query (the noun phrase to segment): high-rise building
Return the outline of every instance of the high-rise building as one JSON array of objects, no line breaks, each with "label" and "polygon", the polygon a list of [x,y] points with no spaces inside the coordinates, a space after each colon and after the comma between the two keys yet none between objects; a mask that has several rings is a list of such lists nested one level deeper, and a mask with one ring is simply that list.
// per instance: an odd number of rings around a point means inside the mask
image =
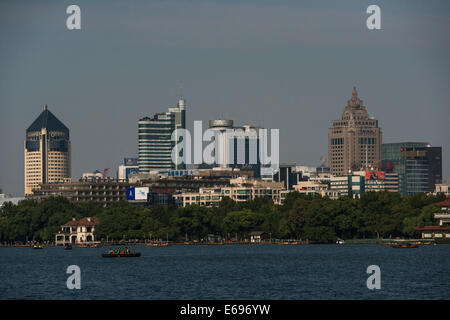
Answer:
[{"label": "high-rise building", "polygon": [[59,182],[66,179],[70,179],[71,175],[71,158],[69,129],[49,111],[46,105],[44,110],[32,124],[26,129],[26,139],[24,143],[25,171],[25,195],[32,195],[32,189],[43,183]]},{"label": "high-rise building", "polygon": [[[182,93],[180,93],[180,97],[178,101],[177,107],[167,109],[169,113],[173,114],[174,120],[174,124],[176,140],[177,141],[174,145],[175,154],[179,155],[181,159],[184,159],[183,150],[180,150],[180,146],[184,146],[180,132],[181,129],[186,129],[186,120],[185,101],[182,97]],[[178,157],[173,165],[174,169],[178,170],[185,169],[186,167],[185,161],[178,162]]]},{"label": "high-rise building", "polygon": [[382,132],[378,125],[378,121],[372,117],[369,116],[362,100],[358,98],[357,89],[353,87],[352,98],[348,101],[340,120],[334,120],[328,134],[328,154],[330,171],[334,175],[347,175],[351,171],[358,170],[363,167],[378,167],[380,164],[380,158],[382,138]]},{"label": "high-rise building", "polygon": [[260,154],[261,143],[260,138],[259,128],[248,125],[238,126],[240,127],[233,126],[233,120],[218,119],[209,121],[209,129],[215,131],[214,144],[214,149],[215,163],[208,165],[202,165],[201,168],[208,168],[219,167],[223,169],[228,168],[243,170],[249,170],[253,171],[254,177],[260,177],[264,175],[262,169],[264,166],[261,165]]},{"label": "high-rise building", "polygon": [[[179,144],[175,141],[181,142],[178,130],[185,129],[185,100],[180,96],[177,107],[169,108],[167,112],[154,114],[153,118],[145,117],[139,120],[138,124],[139,156],[139,173],[148,173],[153,170],[184,169],[185,163],[173,163],[172,158],[172,149],[175,148],[175,153],[183,157],[182,150],[178,151]],[[176,141],[170,140],[174,131],[176,136]]]},{"label": "high-rise building", "polygon": [[405,195],[410,195],[423,192],[434,192],[436,184],[442,183],[442,147],[431,147],[430,144],[421,142],[403,142],[399,143],[387,143],[382,145],[382,168],[387,171],[397,172],[399,176],[399,192]]}]

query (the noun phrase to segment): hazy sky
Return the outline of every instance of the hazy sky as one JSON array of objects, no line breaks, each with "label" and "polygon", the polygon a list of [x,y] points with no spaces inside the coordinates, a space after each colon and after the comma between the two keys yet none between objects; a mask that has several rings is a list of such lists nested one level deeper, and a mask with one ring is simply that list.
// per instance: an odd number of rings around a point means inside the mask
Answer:
[{"label": "hazy sky", "polygon": [[[279,0],[127,1],[63,0],[43,1],[2,0],[0,6],[0,185],[6,193],[23,196],[25,130],[42,111],[45,104],[70,130],[72,149],[72,175],[75,180],[83,173],[110,167],[112,176],[125,157],[137,155],[137,122],[140,117],[152,115],[176,104],[181,80],[187,104],[188,128],[196,120],[223,118],[233,119],[238,124],[248,124],[280,129],[280,161],[315,166],[322,155],[327,156],[327,134],[332,120],[340,118],[353,86],[357,87],[370,115],[379,120],[384,142],[424,141],[443,148],[444,179],[450,176],[449,108],[450,94],[450,28],[450,1],[393,1]],[[66,27],[66,7],[74,3],[81,7],[81,31],[69,31]],[[381,30],[373,31],[366,28],[366,8],[372,4],[381,6]]]}]

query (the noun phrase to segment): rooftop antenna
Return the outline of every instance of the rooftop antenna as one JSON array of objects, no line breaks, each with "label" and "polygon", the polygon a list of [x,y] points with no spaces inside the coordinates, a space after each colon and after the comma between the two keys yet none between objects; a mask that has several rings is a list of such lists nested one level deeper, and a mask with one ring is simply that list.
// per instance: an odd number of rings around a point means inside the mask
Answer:
[{"label": "rooftop antenna", "polygon": [[183,98],[183,82],[181,79],[180,84],[180,100],[184,99]]},{"label": "rooftop antenna", "polygon": [[180,94],[178,102],[178,107],[184,109],[185,107],[185,100],[183,98],[183,82],[181,79],[180,84]]}]

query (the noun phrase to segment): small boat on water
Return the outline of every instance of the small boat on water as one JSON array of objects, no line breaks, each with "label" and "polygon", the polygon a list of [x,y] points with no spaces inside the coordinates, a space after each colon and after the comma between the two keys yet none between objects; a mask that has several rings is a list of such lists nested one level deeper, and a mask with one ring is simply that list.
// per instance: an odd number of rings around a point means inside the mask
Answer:
[{"label": "small boat on water", "polygon": [[33,247],[31,248],[36,249],[41,249],[45,248],[41,245],[33,245]]},{"label": "small boat on water", "polygon": [[72,245],[67,243],[64,245],[64,250],[72,250]]},{"label": "small boat on water", "polygon": [[127,258],[136,257],[140,257],[141,255],[142,254],[138,253],[132,252],[134,253],[129,253],[125,254],[125,253],[120,254],[114,253],[110,253],[102,254],[102,257],[105,258]]},{"label": "small boat on water", "polygon": [[[162,242],[164,243],[148,243],[147,246],[151,247],[170,246],[170,244],[166,242]],[[190,242],[189,244],[191,244]]]},{"label": "small boat on water", "polygon": [[396,243],[391,245],[393,246],[391,247],[396,248],[418,248],[419,246],[419,244],[415,243]]},{"label": "small boat on water", "polygon": [[96,248],[100,246],[100,244],[98,243],[77,243],[75,246],[75,247],[80,248]]}]

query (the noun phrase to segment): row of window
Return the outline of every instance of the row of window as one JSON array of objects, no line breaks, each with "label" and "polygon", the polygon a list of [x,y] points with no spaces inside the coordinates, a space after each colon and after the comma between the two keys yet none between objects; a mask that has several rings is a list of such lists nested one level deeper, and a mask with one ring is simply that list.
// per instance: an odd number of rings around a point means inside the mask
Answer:
[{"label": "row of window", "polygon": [[160,135],[144,134],[138,136],[139,140],[145,139],[148,140],[171,140],[171,134],[168,133],[167,135],[162,135],[162,132]]},{"label": "row of window", "polygon": [[375,145],[376,143],[376,138],[361,137],[359,140],[360,144],[370,144]]},{"label": "row of window", "polygon": [[360,154],[361,156],[365,156],[366,154],[369,155],[375,155],[375,153],[374,152],[370,152],[364,153],[366,152],[361,152]]},{"label": "row of window", "polygon": [[[199,204],[198,201],[203,200],[218,201],[222,200],[220,196],[184,196],[186,197],[182,197],[183,201],[188,202],[190,202],[190,204]],[[235,199],[243,200],[245,199],[249,199],[252,197],[249,195],[237,195],[236,194]],[[258,198],[267,197],[267,195],[255,195],[255,198]]]},{"label": "row of window", "polygon": [[[359,125],[368,125],[372,126],[376,125],[376,122],[372,121],[349,121],[351,122],[346,121],[342,121],[340,122],[335,122],[335,125],[338,126],[346,126],[350,124],[350,125],[354,124]],[[363,117],[356,117],[357,120],[364,120]],[[348,118],[347,116],[346,118]]]},{"label": "row of window", "polygon": [[[338,152],[340,153],[334,153],[332,158],[335,159],[337,159],[338,156],[343,156],[344,155],[343,152]],[[341,157],[340,159],[342,159]]]},{"label": "row of window", "polygon": [[168,127],[163,127],[159,128],[144,129],[140,129],[138,130],[138,134],[158,134],[162,133],[171,134],[175,130],[171,127],[167,128]]},{"label": "row of window", "polygon": [[331,145],[340,145],[344,144],[344,138],[332,138],[331,141]]}]

